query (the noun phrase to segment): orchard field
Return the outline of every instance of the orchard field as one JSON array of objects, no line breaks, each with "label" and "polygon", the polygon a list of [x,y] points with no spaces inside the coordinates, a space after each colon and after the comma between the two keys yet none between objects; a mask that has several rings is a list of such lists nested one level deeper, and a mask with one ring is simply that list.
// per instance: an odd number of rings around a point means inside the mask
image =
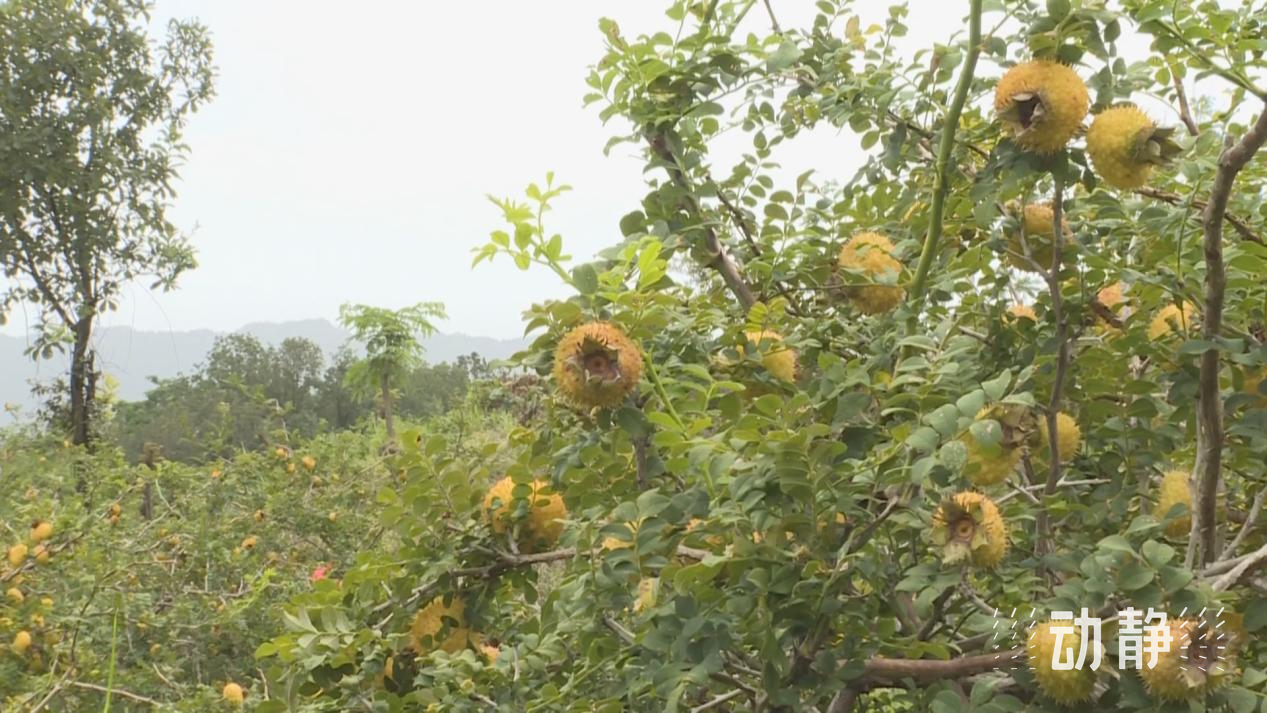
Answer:
[{"label": "orchard field", "polygon": [[[893,5],[872,25],[876,4],[841,0],[668,0],[658,32],[626,33],[617,14],[598,23],[605,51],[588,68],[584,100],[612,134],[607,149],[641,156],[645,182],[597,256],[575,255],[550,221],[584,177],[552,174],[488,205],[488,237],[471,244],[475,271],[505,262],[558,279],[568,296],[519,305],[529,345],[509,360],[429,364],[421,342],[447,313],[431,294],[407,292],[407,308],[346,304],[338,316],[351,341],[328,365],[315,344],[223,337],[191,375],[157,381],[143,401],[121,401],[93,351],[94,330],[133,279],[176,290],[198,247],[167,218],[187,147],[181,133],[215,95],[214,29],[189,20],[153,28],[142,0],[0,0],[0,317],[31,309],[41,315],[30,357],[69,354],[69,373],[41,389],[42,408],[0,431],[0,708],[6,711],[696,711],[774,712],[1267,711],[1267,57],[1267,4],[1259,0],[944,0],[962,20],[935,46],[914,50],[901,40],[932,0]],[[784,163],[786,147],[823,134],[867,152],[856,175],[833,179],[833,155],[812,166]],[[1172,643],[1145,665],[1128,665],[1132,617]],[[1062,628],[1060,611],[1098,619],[1098,628]],[[1081,650],[1089,664],[1065,670],[1058,661]]]}]

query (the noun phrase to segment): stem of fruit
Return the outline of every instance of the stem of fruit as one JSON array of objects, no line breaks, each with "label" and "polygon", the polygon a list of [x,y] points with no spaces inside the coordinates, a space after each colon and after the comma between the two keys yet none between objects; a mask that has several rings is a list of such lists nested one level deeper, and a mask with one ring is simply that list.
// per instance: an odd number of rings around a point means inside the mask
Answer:
[{"label": "stem of fruit", "polygon": [[910,290],[912,314],[908,323],[908,332],[916,326],[918,315],[922,308],[927,288],[927,282],[932,263],[942,237],[945,203],[949,188],[949,167],[962,110],[967,100],[980,51],[981,39],[981,20],[983,0],[970,0],[969,33],[966,56],[958,81],[953,99],[944,120],[935,168],[934,188],[929,226]]},{"label": "stem of fruit", "polygon": [[686,430],[683,422],[678,414],[659,377],[655,366],[649,356],[643,358],[647,368],[647,372],[656,393],[663,405],[666,412],[674,422],[677,427],[682,431]]}]

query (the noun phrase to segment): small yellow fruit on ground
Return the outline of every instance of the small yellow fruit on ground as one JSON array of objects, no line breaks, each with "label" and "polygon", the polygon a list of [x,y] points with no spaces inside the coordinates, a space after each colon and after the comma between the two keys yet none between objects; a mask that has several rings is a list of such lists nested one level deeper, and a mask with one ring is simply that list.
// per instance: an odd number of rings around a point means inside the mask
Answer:
[{"label": "small yellow fruit on ground", "polygon": [[[1073,705],[1087,701],[1092,695],[1095,685],[1095,672],[1086,661],[1081,669],[1057,670],[1053,668],[1053,657],[1056,653],[1057,637],[1051,628],[1055,626],[1071,627],[1072,633],[1067,632],[1061,635],[1059,643],[1064,650],[1060,654],[1061,661],[1067,661],[1072,653],[1074,662],[1081,647],[1079,629],[1070,621],[1053,622],[1048,621],[1036,625],[1031,632],[1026,647],[1029,666],[1042,691],[1051,699],[1063,705]],[[1098,645],[1097,641],[1089,645]]]},{"label": "small yellow fruit on ground", "polygon": [[[873,283],[864,285],[850,284],[845,289],[845,293],[863,314],[873,315],[890,311],[901,302],[905,294],[905,289],[896,283],[903,265],[893,256],[894,246],[887,237],[873,232],[863,232],[855,235],[842,247],[837,260],[838,268],[861,273],[861,279]],[[846,282],[856,282],[858,278],[850,276]]]},{"label": "small yellow fruit on ground", "polygon": [[11,645],[12,650],[18,655],[22,655],[28,650],[32,643],[32,638],[30,633],[26,631],[19,631],[15,636]]},{"label": "small yellow fruit on ground", "polygon": [[[564,526],[563,520],[567,515],[567,508],[561,495],[552,491],[550,484],[541,480],[534,480],[530,486],[532,491],[528,499],[526,514],[520,523],[518,542],[520,550],[527,553],[547,550],[557,543]],[[503,534],[512,530],[515,524],[515,516],[518,508],[513,495],[516,484],[509,476],[494,483],[485,497],[483,505],[484,514],[495,534]]]},{"label": "small yellow fruit on ground", "polygon": [[306,470],[311,471],[315,470],[317,463],[316,459],[312,455],[308,455],[303,457],[301,461],[302,465]]},{"label": "small yellow fruit on ground", "polygon": [[[1019,269],[1039,273],[1048,271],[1053,260],[1054,212],[1049,203],[1029,203],[1024,206],[1022,221],[1022,230],[1007,230],[1007,259],[1010,264]],[[1065,242],[1069,237],[1069,230],[1067,221],[1062,215],[1062,226]],[[1015,210],[1014,205],[1009,210]]]},{"label": "small yellow fruit on ground", "polygon": [[24,602],[25,596],[21,590],[16,587],[11,587],[6,591],[6,596],[14,605],[18,605]]},{"label": "small yellow fruit on ground", "polygon": [[797,374],[797,354],[795,350],[782,345],[783,337],[774,331],[749,331],[745,333],[747,342],[759,350],[764,350],[761,360],[763,365],[775,378],[788,383],[794,382]]},{"label": "small yellow fruit on ground", "polygon": [[1008,547],[1008,535],[1006,526],[994,502],[982,494],[970,491],[964,491],[944,500],[934,512],[932,538],[934,543],[942,548],[943,561],[949,564],[968,562],[980,568],[992,568],[1000,563]]},{"label": "small yellow fruit on ground", "polygon": [[214,469],[210,471],[209,476],[211,479],[216,480],[220,479],[223,473],[218,469]]},{"label": "small yellow fruit on ground", "polygon": [[1200,696],[1228,682],[1234,667],[1236,642],[1239,635],[1224,628],[1218,628],[1218,634],[1214,634],[1208,627],[1202,627],[1195,619],[1171,619],[1166,625],[1172,639],[1168,652],[1159,653],[1155,667],[1141,666],[1138,671],[1152,696],[1163,699],[1177,701]]},{"label": "small yellow fruit on ground", "polygon": [[1187,334],[1195,326],[1195,308],[1189,303],[1184,303],[1181,307],[1174,304],[1167,305],[1158,312],[1150,324],[1148,335],[1150,339],[1155,340],[1165,337],[1172,333],[1177,333],[1182,336]]},{"label": "small yellow fruit on ground", "polygon": [[28,547],[24,544],[19,543],[10,547],[7,553],[8,562],[13,567],[19,567],[24,563],[28,553]]},{"label": "small yellow fruit on ground", "polygon": [[120,516],[122,512],[122,506],[118,503],[112,503],[109,509],[109,516],[115,517]]},{"label": "small yellow fruit on ground", "polygon": [[332,511],[328,514],[328,518],[330,522],[337,522],[339,515],[337,511]]},{"label": "small yellow fruit on ground", "polygon": [[1171,470],[1164,474],[1159,490],[1157,504],[1153,515],[1160,521],[1164,522],[1174,506],[1182,504],[1185,510],[1183,514],[1177,516],[1165,524],[1164,533],[1171,537],[1179,538],[1189,534],[1191,524],[1192,496],[1188,473],[1178,470]]},{"label": "small yellow fruit on ground", "polygon": [[1041,154],[1050,154],[1061,150],[1078,131],[1088,111],[1090,102],[1086,85],[1069,66],[1046,60],[1036,60],[1016,65],[1008,70],[997,84],[994,103],[995,110],[1004,128],[1022,148]]},{"label": "small yellow fruit on ground", "polygon": [[1169,162],[1180,152],[1180,148],[1172,139],[1174,129],[1157,127],[1148,116],[1133,104],[1124,104],[1105,110],[1096,116],[1087,133],[1087,150],[1097,172],[1106,183],[1118,189],[1129,190],[1144,186],[1154,168]]},{"label": "small yellow fruit on ground", "polygon": [[241,548],[248,551],[253,549],[258,545],[258,540],[256,536],[247,536],[241,543]]},{"label": "small yellow fruit on ground", "polygon": [[225,701],[233,705],[240,706],[243,702],[245,698],[245,692],[239,684],[231,682],[224,685],[222,692],[222,696]]},{"label": "small yellow fruit on ground", "polygon": [[37,521],[31,528],[30,538],[32,542],[38,544],[51,538],[54,531],[53,525],[46,521]]},{"label": "small yellow fruit on ground", "polygon": [[555,351],[553,374],[560,391],[573,406],[580,409],[609,408],[619,405],[637,386],[641,378],[643,365],[641,350],[616,326],[603,322],[591,322],[572,329],[560,341]]},{"label": "small yellow fruit on ground", "polygon": [[471,634],[467,627],[464,612],[465,607],[463,599],[456,597],[446,606],[442,597],[434,600],[417,612],[411,625],[410,636],[410,646],[417,653],[424,654],[438,649],[447,653],[455,653],[467,647]]},{"label": "small yellow fruit on ground", "polygon": [[266,513],[262,510],[258,510],[253,513],[253,519],[257,522],[263,522],[266,518]]}]

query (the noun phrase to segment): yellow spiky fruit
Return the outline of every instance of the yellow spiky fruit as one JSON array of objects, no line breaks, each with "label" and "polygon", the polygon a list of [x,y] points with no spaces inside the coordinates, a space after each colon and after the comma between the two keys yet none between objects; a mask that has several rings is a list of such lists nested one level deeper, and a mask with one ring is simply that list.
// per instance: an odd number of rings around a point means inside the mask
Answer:
[{"label": "yellow spiky fruit", "polygon": [[609,408],[619,405],[637,386],[641,378],[643,365],[641,350],[618,328],[605,322],[591,322],[572,329],[560,341],[554,353],[554,377],[561,392],[573,406],[580,409]]},{"label": "yellow spiky fruit", "polygon": [[[1077,454],[1081,444],[1081,431],[1075,419],[1071,416],[1063,412],[1057,412],[1057,443],[1061,461],[1067,463]],[[1044,459],[1050,452],[1050,445],[1049,434],[1046,421],[1044,419],[1038,426],[1039,446],[1034,455],[1035,459]]]},{"label": "yellow spiky fruit", "polygon": [[995,420],[1002,429],[997,443],[986,443],[978,440],[970,429],[960,438],[967,448],[967,457],[963,473],[971,483],[979,487],[991,486],[1004,482],[1019,466],[1023,453],[1021,447],[1028,432],[1032,430],[1031,417],[1020,409],[1007,409],[995,406],[982,409],[976,417],[976,421]]},{"label": "yellow spiky fruit", "polygon": [[1184,514],[1177,516],[1166,524],[1164,530],[1165,534],[1174,538],[1182,538],[1190,532],[1193,500],[1188,473],[1180,470],[1172,470],[1165,473],[1160,484],[1154,516],[1160,521],[1166,522],[1167,516],[1176,505],[1182,504],[1185,509]]},{"label": "yellow spiky fruit", "polygon": [[28,547],[24,544],[20,543],[9,547],[7,554],[7,558],[10,565],[15,568],[20,566],[24,563],[28,553]]},{"label": "yellow spiky fruit", "polygon": [[54,531],[53,525],[46,521],[38,521],[31,526],[30,539],[33,543],[38,544],[51,538]]},{"label": "yellow spiky fruit", "polygon": [[1183,303],[1182,307],[1170,303],[1157,312],[1149,326],[1148,335],[1150,339],[1155,340],[1162,338],[1174,333],[1184,336],[1194,328],[1196,316],[1194,306],[1189,303]]},{"label": "yellow spiky fruit", "polygon": [[995,503],[983,494],[965,490],[942,502],[934,513],[932,534],[933,542],[942,548],[943,559],[948,565],[966,561],[979,568],[993,568],[1001,562],[1008,548],[1008,535],[1007,528]]},{"label": "yellow spiky fruit", "polygon": [[1168,651],[1159,653],[1155,667],[1149,668],[1146,661],[1138,670],[1151,695],[1160,699],[1178,701],[1200,696],[1228,682],[1235,666],[1235,650],[1238,633],[1202,625],[1196,619],[1176,619],[1166,623],[1171,640]]},{"label": "yellow spiky fruit", "polygon": [[253,550],[257,546],[258,542],[258,538],[254,536],[247,536],[241,543],[241,548],[245,550]]},{"label": "yellow spiky fruit", "polygon": [[241,686],[236,683],[230,682],[225,684],[222,690],[222,698],[228,703],[233,706],[240,706],[244,703],[245,693]]},{"label": "yellow spiky fruit", "polygon": [[[1025,205],[1021,219],[1023,230],[1010,230],[1006,233],[1008,262],[1018,269],[1033,272],[1044,272],[1049,270],[1053,257],[1054,211],[1049,203],[1031,203]],[[1062,228],[1067,240],[1069,231],[1067,219],[1062,216]]]},{"label": "yellow spiky fruit", "polygon": [[30,633],[26,631],[18,631],[12,642],[11,647],[14,653],[20,656],[24,654],[30,647],[32,643],[32,638]]},{"label": "yellow spiky fruit", "polygon": [[471,639],[471,634],[465,618],[465,603],[461,598],[455,597],[447,606],[442,598],[433,599],[429,604],[418,611],[411,624],[410,635],[410,646],[416,653],[423,654],[438,650],[448,653],[455,653],[467,647]]},{"label": "yellow spiky fruit", "polygon": [[[1071,627],[1072,632],[1066,632],[1060,638],[1060,645],[1065,651],[1061,652],[1061,660],[1068,660],[1072,657],[1075,661],[1081,645],[1079,630],[1071,621],[1056,622],[1048,621],[1036,625],[1030,633],[1026,648],[1029,667],[1044,694],[1061,705],[1074,705],[1090,700],[1095,686],[1095,672],[1086,662],[1081,669],[1057,670],[1053,667],[1053,658],[1056,651],[1056,635],[1052,630],[1053,626]],[[1088,645],[1097,645],[1096,641]]]},{"label": "yellow spiky fruit", "polygon": [[1036,323],[1038,320],[1035,310],[1031,306],[1022,304],[1016,304],[1009,307],[1006,314],[1005,321],[1012,323],[1018,323],[1022,320],[1028,320]]},{"label": "yellow spiky fruit", "polygon": [[776,378],[787,383],[795,382],[797,371],[797,351],[783,345],[783,337],[779,334],[770,330],[760,331],[745,331],[745,336],[748,343],[758,350],[764,350],[761,357],[763,366]]},{"label": "yellow spiky fruit", "polygon": [[1116,311],[1117,307],[1123,304],[1125,300],[1124,291],[1125,287],[1123,282],[1119,281],[1100,289],[1097,294],[1097,301],[1112,311]]},{"label": "yellow spiky fruit", "polygon": [[[561,495],[553,491],[549,483],[535,479],[531,484],[532,492],[528,499],[527,513],[519,525],[518,545],[520,550],[527,553],[548,550],[558,543],[568,511]],[[514,516],[517,508],[514,498],[515,482],[508,476],[494,483],[485,497],[483,507],[485,516],[495,533],[503,534],[512,530],[515,524]]]},{"label": "yellow spiky fruit", "polygon": [[886,236],[872,232],[863,232],[855,235],[842,247],[837,260],[839,268],[862,273],[861,279],[873,284],[850,285],[845,288],[845,293],[862,314],[878,314],[890,311],[901,302],[905,294],[905,289],[896,283],[902,269],[902,263],[893,256],[894,246]]},{"label": "yellow spiky fruit", "polygon": [[994,104],[996,112],[1004,128],[1022,148],[1041,154],[1050,154],[1061,150],[1078,132],[1089,109],[1089,96],[1086,85],[1069,66],[1046,60],[1036,60],[1016,65],[1008,70],[997,84]]},{"label": "yellow spiky fruit", "polygon": [[6,593],[6,597],[15,605],[19,605],[25,601],[25,596],[21,590],[16,587],[10,587]]},{"label": "yellow spiky fruit", "polygon": [[1148,116],[1133,104],[1124,104],[1105,110],[1096,116],[1087,133],[1087,150],[1097,172],[1106,183],[1116,188],[1130,190],[1145,185],[1154,168],[1168,162],[1179,153],[1179,147],[1172,139],[1173,129],[1157,127]]}]

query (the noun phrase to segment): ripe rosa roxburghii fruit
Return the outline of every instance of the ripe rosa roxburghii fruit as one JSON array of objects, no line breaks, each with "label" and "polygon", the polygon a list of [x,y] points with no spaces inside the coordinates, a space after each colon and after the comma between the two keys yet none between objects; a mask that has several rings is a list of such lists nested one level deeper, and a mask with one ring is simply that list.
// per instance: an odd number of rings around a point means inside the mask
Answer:
[{"label": "ripe rosa roxburghii fruit", "polygon": [[1186,335],[1188,331],[1194,328],[1196,315],[1194,307],[1189,303],[1183,303],[1182,307],[1174,304],[1165,305],[1155,316],[1150,324],[1148,332],[1149,338],[1154,340],[1162,338],[1172,333]]},{"label": "ripe rosa roxburghii fruit", "polygon": [[[1057,443],[1061,462],[1069,462],[1077,453],[1081,444],[1081,431],[1075,419],[1071,416],[1063,412],[1059,412],[1056,419],[1057,423]],[[1050,452],[1049,434],[1046,422],[1044,418],[1038,425],[1039,446],[1034,455],[1036,459],[1044,459]]]},{"label": "ripe rosa roxburghii fruit", "polygon": [[465,606],[463,599],[455,597],[447,606],[441,598],[434,599],[416,614],[411,625],[410,634],[410,647],[419,654],[424,654],[438,649],[447,653],[455,653],[467,647],[471,634],[467,626],[464,614]]},{"label": "ripe rosa roxburghii fruit", "polygon": [[24,562],[28,554],[28,550],[27,545],[19,543],[10,547],[7,553],[7,558],[10,565],[15,568],[21,566]]},{"label": "ripe rosa roxburghii fruit", "polygon": [[240,685],[230,682],[225,685],[222,690],[222,696],[225,701],[233,705],[239,706],[243,703],[245,696],[244,691]]},{"label": "ripe rosa roxburghii fruit", "polygon": [[761,357],[763,366],[776,378],[782,381],[790,383],[795,381],[797,370],[797,351],[783,345],[783,337],[774,331],[749,331],[745,333],[747,342],[759,350],[765,350]]},{"label": "ripe rosa roxburghii fruit", "polygon": [[[546,551],[557,543],[563,529],[563,520],[567,515],[567,509],[562,496],[552,491],[548,482],[534,479],[526,515],[519,526],[518,546],[522,552]],[[504,477],[491,487],[484,500],[484,512],[494,532],[499,535],[513,530],[516,510],[513,493],[516,483],[509,477]]]},{"label": "ripe rosa roxburghii fruit", "polygon": [[1085,84],[1073,70],[1065,65],[1045,60],[1037,60],[1013,66],[996,85],[995,110],[1005,129],[1019,146],[1036,153],[1049,154],[1061,150],[1078,131],[1089,109],[1089,95]]},{"label": "ripe rosa roxburghii fruit", "polygon": [[[1031,203],[1024,206],[1022,221],[1023,230],[1010,230],[1006,233],[1008,262],[1018,269],[1034,272],[1044,272],[1049,269],[1053,258],[1054,212],[1049,203]],[[1068,236],[1068,222],[1062,215],[1062,226],[1066,239]]]},{"label": "ripe rosa roxburghii fruit", "polygon": [[1238,627],[1219,627],[1213,634],[1210,627],[1203,627],[1194,619],[1169,620],[1166,625],[1172,638],[1168,652],[1159,653],[1155,667],[1150,669],[1146,664],[1139,668],[1139,674],[1154,697],[1169,700],[1182,700],[1202,695],[1219,686],[1227,683],[1234,667],[1236,642],[1240,635],[1230,630]]},{"label": "ripe rosa roxburghii fruit", "polygon": [[965,475],[972,484],[981,487],[1002,483],[1017,469],[1022,457],[1022,446],[1028,433],[1032,430],[1032,417],[1021,408],[996,406],[982,409],[976,417],[977,423],[993,419],[1001,429],[996,442],[988,442],[978,439],[971,428],[961,438],[967,449],[967,458],[964,468]]},{"label": "ripe rosa roxburghii fruit", "polygon": [[1124,104],[1105,110],[1096,116],[1087,133],[1087,149],[1096,170],[1107,184],[1126,191],[1145,185],[1154,167],[1169,162],[1181,149],[1172,139],[1173,129],[1156,127],[1146,114],[1132,104]]},{"label": "ripe rosa roxburghii fruit", "polygon": [[876,284],[852,285],[845,287],[846,295],[863,314],[880,314],[893,309],[901,302],[905,294],[904,288],[894,283],[900,274],[903,265],[893,256],[894,246],[887,237],[874,232],[863,232],[854,236],[842,247],[838,259],[838,266],[843,269],[860,272],[865,280],[871,281]]},{"label": "ripe rosa roxburghii fruit", "polygon": [[19,656],[23,654],[28,650],[32,643],[32,638],[30,633],[26,631],[19,631],[15,636],[11,645],[12,650]]},{"label": "ripe rosa roxburghii fruit", "polygon": [[934,543],[942,548],[943,561],[948,564],[967,562],[982,568],[992,568],[1000,563],[1008,547],[1008,535],[1006,526],[998,509],[994,502],[982,494],[965,490],[942,502],[934,512],[932,537]]},{"label": "ripe rosa roxburghii fruit", "polygon": [[1015,304],[1010,307],[1007,312],[1004,320],[1011,323],[1017,323],[1021,320],[1026,319],[1032,322],[1038,322],[1035,310],[1031,306],[1022,304]]},{"label": "ripe rosa roxburghii fruit", "polygon": [[574,328],[561,339],[554,354],[554,377],[561,391],[570,403],[581,409],[614,407],[620,404],[637,386],[642,374],[642,355],[640,349],[618,328],[608,323],[592,322]]},{"label": "ripe rosa roxburghii fruit", "polygon": [[1036,625],[1030,634],[1026,647],[1029,666],[1042,691],[1053,700],[1064,705],[1071,705],[1086,701],[1091,697],[1095,686],[1095,671],[1090,668],[1089,661],[1081,669],[1055,670],[1053,666],[1053,656],[1056,649],[1056,635],[1052,630],[1052,626],[1063,626],[1072,628],[1072,633],[1067,632],[1060,637],[1060,644],[1066,651],[1062,652],[1061,659],[1067,660],[1071,647],[1075,660],[1081,644],[1078,628],[1071,621],[1057,622],[1047,621]]},{"label": "ripe rosa roxburghii fruit", "polygon": [[1165,522],[1168,515],[1176,505],[1182,504],[1185,510],[1183,514],[1175,517],[1165,525],[1164,531],[1169,537],[1179,538],[1188,534],[1191,525],[1192,497],[1188,473],[1178,470],[1171,470],[1164,474],[1159,488],[1157,503],[1154,515],[1159,521]]},{"label": "ripe rosa roxburghii fruit", "polygon": [[33,543],[38,544],[52,537],[54,530],[52,524],[46,521],[38,521],[31,527],[30,538]]}]

